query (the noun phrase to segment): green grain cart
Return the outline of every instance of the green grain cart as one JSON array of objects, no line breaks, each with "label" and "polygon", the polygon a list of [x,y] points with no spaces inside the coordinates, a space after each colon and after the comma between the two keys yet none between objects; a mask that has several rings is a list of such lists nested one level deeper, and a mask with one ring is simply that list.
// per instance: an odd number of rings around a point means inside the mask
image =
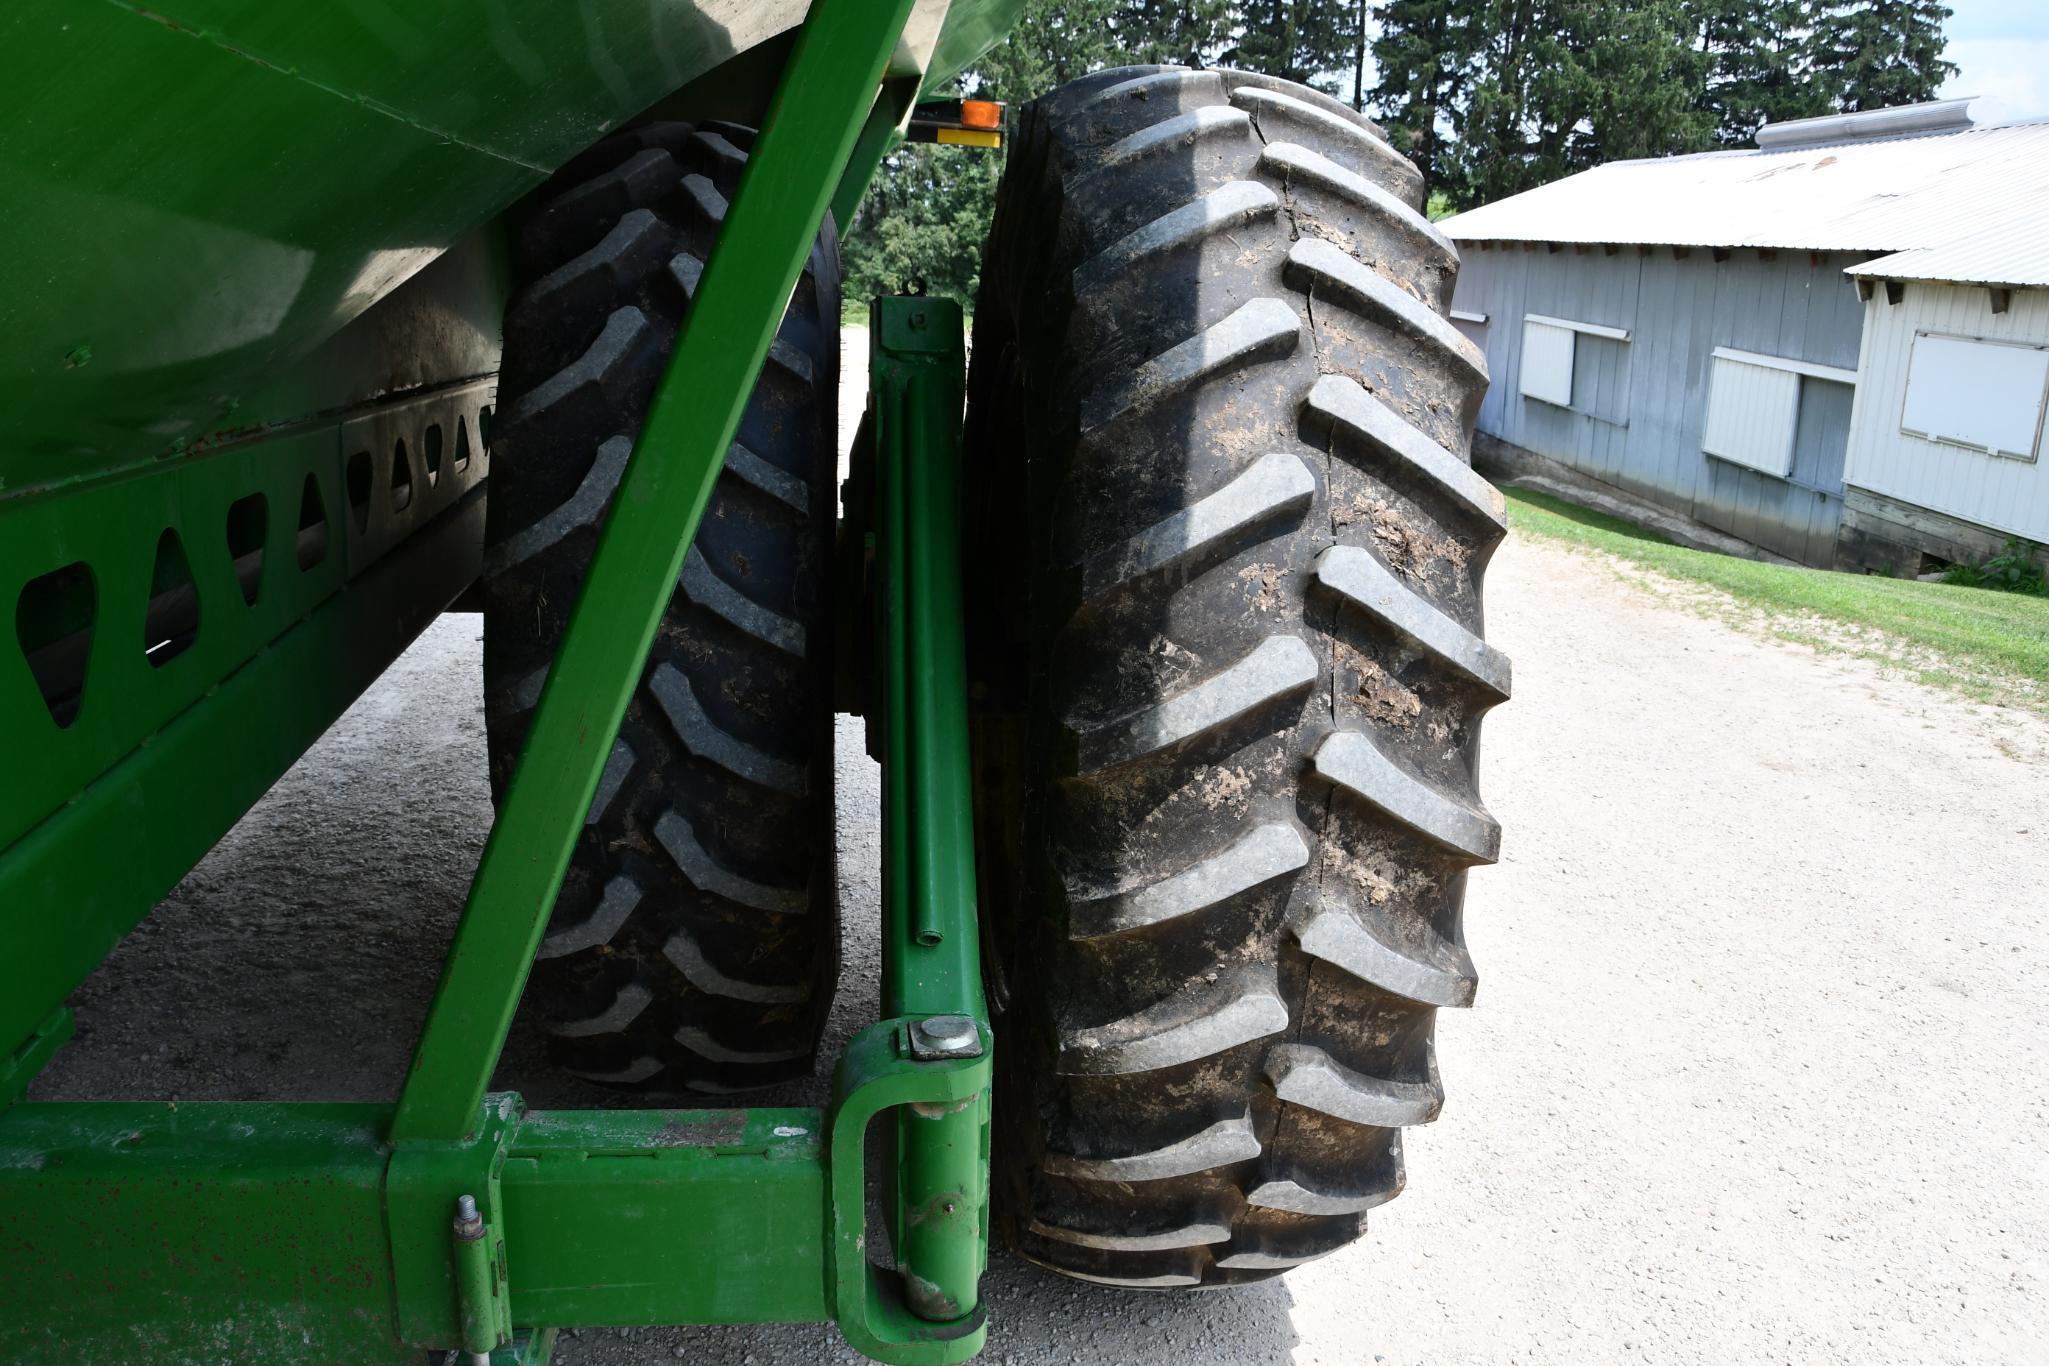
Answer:
[{"label": "green grain cart", "polygon": [[[1474,786],[1479,717],[1509,693],[1509,663],[1480,638],[1480,580],[1504,507],[1466,461],[1485,366],[1445,318],[1457,257],[1419,212],[1419,178],[1369,121],[1321,93],[1249,73],[1152,67],[1099,72],[1014,111],[919,104],[1003,34],[1017,0],[463,0],[285,4],[274,0],[25,0],[0,14],[0,589],[13,629],[0,643],[0,1362],[545,1361],[561,1327],[825,1319],[880,1362],[963,1362],[982,1347],[987,1236],[1057,1271],[1121,1287],[1212,1287],[1261,1279],[1347,1244],[1402,1183],[1401,1130],[1438,1112],[1432,1017],[1475,991],[1459,925],[1465,872],[1499,843]],[[31,1080],[71,1032],[65,998],[437,613],[480,609],[495,819],[402,1092],[393,1105],[29,1101]],[[844,489],[835,468],[841,298],[837,231],[904,130],[1007,148],[968,366],[958,307],[916,294],[873,300],[869,403]],[[810,1072],[836,969],[831,737],[834,711],[860,712],[885,776],[881,1018],[842,1054],[826,1109],[698,1109],[716,1096]],[[486,1088],[530,973],[564,1067],[648,1095],[647,1108],[541,1112]]]}]

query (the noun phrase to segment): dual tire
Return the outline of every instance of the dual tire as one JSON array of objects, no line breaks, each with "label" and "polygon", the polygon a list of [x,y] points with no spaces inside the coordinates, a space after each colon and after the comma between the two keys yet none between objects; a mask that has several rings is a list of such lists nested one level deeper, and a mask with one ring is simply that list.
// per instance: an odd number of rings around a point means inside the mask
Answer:
[{"label": "dual tire", "polygon": [[971,551],[982,567],[970,614],[983,790],[1007,793],[980,830],[1003,1076],[997,1175],[1009,1242],[1030,1259],[1089,1280],[1134,1287],[1210,1286],[1264,1278],[1345,1245],[1404,1183],[1403,1129],[1435,1118],[1442,1100],[1432,1043],[1435,1010],[1471,1002],[1476,978],[1459,928],[1466,869],[1495,858],[1499,835],[1475,788],[1480,717],[1508,694],[1509,663],[1481,639],[1481,574],[1504,528],[1502,500],[1467,463],[1485,362],[1445,319],[1457,265],[1453,247],[1421,216],[1418,175],[1367,119],[1313,91],[1249,74],[1139,67],[1090,76],[1027,108],[1007,166],[978,304],[970,413]]},{"label": "dual tire", "polygon": [[[582,831],[534,971],[532,991],[560,1062],[575,1074],[614,1086],[666,1093],[724,1094],[808,1074],[836,974],[829,566],[834,532],[840,301],[836,236],[829,221],[809,258],[701,521]],[[485,711],[494,794],[503,795],[614,491],[748,156],[752,133],[729,125],[654,124],[605,141],[575,160],[534,196],[514,242],[520,284],[507,310],[483,583]]]},{"label": "dual tire", "polygon": [[[1029,1258],[1086,1279],[1146,1288],[1258,1280],[1343,1246],[1403,1183],[1402,1132],[1442,1104],[1431,1040],[1436,1009],[1470,1003],[1476,982],[1459,927],[1466,869],[1495,858],[1499,833],[1476,792],[1479,720],[1509,692],[1509,664],[1482,639],[1480,579],[1504,527],[1501,499],[1468,465],[1485,364],[1445,319],[1457,255],[1421,214],[1419,178],[1369,121],[1315,91],[1243,73],[1136,67],[1088,77],[1026,107],[1006,165],[978,303],[969,401],[965,560],[987,967],[999,1034],[997,1204],[1006,1239]],[[564,889],[535,978],[568,1065],[640,1089],[722,1091],[807,1071],[833,980],[829,602],[838,272],[829,226],[798,290],[670,607]],[[740,130],[662,126],[604,144],[541,193],[520,242],[527,283],[509,313],[486,583],[487,710],[495,781],[506,779],[625,449],[630,446],[747,145]]]}]

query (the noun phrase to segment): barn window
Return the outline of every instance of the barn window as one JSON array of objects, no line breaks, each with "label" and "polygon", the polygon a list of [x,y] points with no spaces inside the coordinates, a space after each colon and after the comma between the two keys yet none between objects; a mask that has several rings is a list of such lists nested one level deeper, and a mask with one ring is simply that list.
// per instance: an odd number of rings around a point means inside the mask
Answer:
[{"label": "barn window", "polygon": [[1569,329],[1526,318],[1524,325],[1523,343],[1519,377],[1520,392],[1525,396],[1563,407],[1571,405],[1574,333]]},{"label": "barn window", "polygon": [[1562,407],[1573,407],[1576,338],[1581,334],[1619,342],[1628,342],[1629,332],[1623,329],[1542,315],[1525,315],[1518,390],[1525,396]]},{"label": "barn window", "polygon": [[1900,425],[1903,433],[1999,455],[2034,460],[2038,453],[2049,386],[2049,345],[1996,342],[1917,332],[1913,344]]},{"label": "barn window", "polygon": [[1702,449],[1707,453],[1783,479],[1792,471],[1803,377],[1854,385],[1855,371],[1719,346],[1714,352]]}]

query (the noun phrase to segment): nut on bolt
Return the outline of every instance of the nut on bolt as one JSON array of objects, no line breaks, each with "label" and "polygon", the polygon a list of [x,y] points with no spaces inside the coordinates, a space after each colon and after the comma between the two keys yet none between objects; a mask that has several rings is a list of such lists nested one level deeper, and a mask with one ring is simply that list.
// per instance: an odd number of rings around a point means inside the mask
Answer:
[{"label": "nut on bolt", "polygon": [[484,1235],[484,1228],[474,1195],[464,1194],[458,1198],[454,1223],[454,1235],[458,1241],[471,1242],[481,1240]]},{"label": "nut on bolt", "polygon": [[980,1057],[983,1051],[980,1034],[974,1021],[965,1015],[939,1015],[911,1022],[909,1033],[912,1056],[919,1060],[936,1060]]}]

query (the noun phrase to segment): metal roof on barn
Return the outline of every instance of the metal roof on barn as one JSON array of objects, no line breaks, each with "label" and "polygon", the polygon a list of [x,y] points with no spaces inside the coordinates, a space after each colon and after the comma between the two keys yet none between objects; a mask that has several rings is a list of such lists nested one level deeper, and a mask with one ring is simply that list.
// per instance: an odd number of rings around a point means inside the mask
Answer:
[{"label": "metal roof on barn", "polygon": [[2002,287],[2049,287],[2049,193],[2038,187],[2034,201],[1999,217],[1998,221],[1938,245],[1911,249],[1848,268],[1846,273],[1860,277],[1947,282]]},{"label": "metal roof on barn", "polygon": [[[1858,275],[2020,286],[2049,285],[2049,121],[1972,127],[1960,101],[1783,125],[1759,135],[1766,147],[1611,163],[1452,217],[1439,225],[1453,240],[1622,244],[1894,253],[1851,268]],[[1948,118],[1948,128],[1897,136],[1870,135],[1931,120],[1923,110]]]}]

